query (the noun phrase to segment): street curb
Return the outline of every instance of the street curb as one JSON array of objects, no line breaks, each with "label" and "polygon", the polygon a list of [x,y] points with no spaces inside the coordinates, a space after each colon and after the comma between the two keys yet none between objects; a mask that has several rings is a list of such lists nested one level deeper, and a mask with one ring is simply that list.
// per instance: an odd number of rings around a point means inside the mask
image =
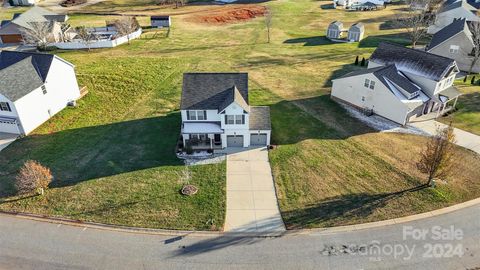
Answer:
[{"label": "street curb", "polygon": [[305,229],[293,230],[289,230],[289,235],[313,235],[332,234],[342,232],[350,232],[381,227],[405,223],[407,222],[416,221],[441,215],[449,213],[466,208],[474,206],[480,205],[480,198],[479,198],[461,203],[447,207],[423,213],[403,217],[374,222],[358,224],[342,226],[335,227],[319,228]]},{"label": "street curb", "polygon": [[210,231],[197,231],[179,230],[157,229],[124,226],[81,221],[62,218],[48,217],[34,214],[0,211],[0,215],[49,223],[102,230],[138,234],[169,236],[175,236],[214,237],[255,237],[260,238],[279,237],[287,235],[291,236],[300,235],[323,235],[344,232],[350,232],[387,226],[425,219],[449,213],[466,208],[478,205],[480,204],[480,197],[466,202],[428,212],[418,214],[409,216],[374,222],[343,226],[322,228],[300,229],[287,230],[286,232],[269,232],[253,233]]}]

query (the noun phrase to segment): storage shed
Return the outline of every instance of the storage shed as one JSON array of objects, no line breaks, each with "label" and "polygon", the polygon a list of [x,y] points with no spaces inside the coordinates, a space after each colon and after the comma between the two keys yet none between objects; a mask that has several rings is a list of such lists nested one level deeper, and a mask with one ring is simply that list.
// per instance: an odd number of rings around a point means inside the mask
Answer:
[{"label": "storage shed", "polygon": [[335,21],[331,23],[330,23],[327,29],[327,33],[326,34],[327,38],[334,39],[339,39],[342,37],[343,27],[343,23],[339,21]]},{"label": "storage shed", "polygon": [[169,16],[151,16],[151,27],[156,28],[169,28],[171,25],[171,17]]},{"label": "storage shed", "polygon": [[348,33],[348,41],[353,42],[357,42],[363,39],[365,30],[364,28],[364,24],[362,23],[355,23],[349,28]]}]

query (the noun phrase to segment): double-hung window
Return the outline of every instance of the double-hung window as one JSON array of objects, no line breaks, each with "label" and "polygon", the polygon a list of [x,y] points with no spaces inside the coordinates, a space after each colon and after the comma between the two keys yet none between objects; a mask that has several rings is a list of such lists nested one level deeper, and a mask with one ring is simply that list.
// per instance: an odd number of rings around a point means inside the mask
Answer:
[{"label": "double-hung window", "polygon": [[457,54],[459,51],[459,46],[457,45],[451,45],[450,48],[450,53],[455,54]]},{"label": "double-hung window", "polygon": [[43,85],[41,86],[42,92],[44,95],[47,94],[47,90],[45,85]]},{"label": "double-hung window", "polygon": [[364,86],[368,88],[370,83],[370,80],[369,79],[365,79]]},{"label": "double-hung window", "polygon": [[0,102],[0,111],[6,111],[10,112],[12,111],[10,106],[8,102]]},{"label": "double-hung window", "polygon": [[375,81],[367,79],[365,79],[364,86],[367,88],[369,88],[373,90],[375,87]]},{"label": "double-hung window", "polygon": [[245,121],[244,120],[244,115],[235,115],[235,124],[239,125],[243,125]]},{"label": "double-hung window", "polygon": [[225,118],[225,124],[230,125],[236,124],[235,123],[235,116],[233,115],[226,115]]},{"label": "double-hung window", "polygon": [[187,119],[190,120],[207,120],[207,114],[205,110],[190,110],[188,111],[187,112]]}]

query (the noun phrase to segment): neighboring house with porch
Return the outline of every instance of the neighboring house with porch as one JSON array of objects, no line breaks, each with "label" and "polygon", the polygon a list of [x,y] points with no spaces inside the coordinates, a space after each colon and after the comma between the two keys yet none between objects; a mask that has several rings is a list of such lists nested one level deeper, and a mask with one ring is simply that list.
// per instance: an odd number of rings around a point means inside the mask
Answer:
[{"label": "neighboring house with porch", "polygon": [[23,35],[26,30],[32,30],[35,23],[47,23],[50,31],[48,38],[48,42],[58,42],[63,41],[63,34],[66,30],[63,25],[68,19],[68,15],[60,15],[43,8],[37,7],[33,7],[23,13],[19,14],[15,14],[11,20],[2,21],[0,29],[0,43],[19,43],[23,42]]},{"label": "neighboring house with porch", "polygon": [[459,71],[454,60],[444,57],[390,43],[380,43],[369,60],[368,68],[352,72],[333,80],[331,95],[332,99],[343,102],[370,113],[376,114],[403,125],[420,118],[435,118],[450,110],[455,106],[460,93],[453,85],[454,78]]},{"label": "neighboring house with porch", "polygon": [[8,133],[22,135],[27,135],[36,128],[62,110],[70,103],[76,100],[80,97],[80,93],[75,74],[74,65],[54,55],[39,53],[31,53],[12,51],[0,51],[0,133]]},{"label": "neighboring house with porch", "polygon": [[36,4],[37,2],[37,0],[11,0],[10,3],[14,6],[32,6]]},{"label": "neighboring house with porch", "polygon": [[441,9],[437,15],[436,13],[434,24],[430,25],[427,30],[428,34],[434,34],[450,24],[456,19],[464,19],[468,21],[480,21],[480,19],[477,14],[477,9],[469,4],[466,0],[456,0],[452,1],[446,1]]},{"label": "neighboring house with porch", "polygon": [[228,147],[266,146],[270,144],[271,128],[269,106],[249,106],[248,73],[185,73],[183,79],[181,106],[182,127],[181,132],[184,147],[190,146],[194,149],[222,149]]},{"label": "neighboring house with porch", "polygon": [[[480,60],[472,68],[473,61],[472,53],[474,48],[474,44],[472,31],[476,26],[480,31],[480,22],[475,22],[467,21],[464,19],[455,19],[451,24],[434,34],[430,43],[427,47],[427,51],[434,54],[450,58],[455,60],[460,70],[469,72],[471,66],[474,73],[480,73]],[[477,26],[473,25],[477,23]]]}]

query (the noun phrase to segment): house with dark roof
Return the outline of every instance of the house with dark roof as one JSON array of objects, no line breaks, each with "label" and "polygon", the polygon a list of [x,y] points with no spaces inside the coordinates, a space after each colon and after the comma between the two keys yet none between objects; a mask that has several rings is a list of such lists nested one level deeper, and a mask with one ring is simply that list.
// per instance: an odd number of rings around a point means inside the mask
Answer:
[{"label": "house with dark roof", "polygon": [[74,65],[54,55],[39,53],[31,53],[12,51],[0,51],[0,133],[8,133],[22,135],[27,135],[36,128],[62,110],[70,103],[76,100],[80,97],[80,93],[75,74]]},{"label": "house with dark roof", "polygon": [[30,30],[34,30],[34,25],[40,23],[48,24],[50,35],[48,36],[49,42],[58,42],[63,41],[63,33],[67,30],[62,28],[63,24],[68,20],[68,16],[57,14],[46,9],[38,7],[33,7],[23,13],[14,15],[11,21],[2,21],[0,29],[0,43],[21,43],[23,40],[23,32]]},{"label": "house with dark roof", "polygon": [[477,9],[471,5],[465,0],[451,0],[445,2],[440,10],[436,15],[434,24],[430,25],[426,31],[430,34],[434,34],[453,22],[456,19],[464,19],[468,21],[480,21],[480,19],[477,13]]},{"label": "house with dark roof", "polygon": [[459,71],[454,60],[444,57],[390,43],[381,43],[369,59],[368,68],[352,72],[333,80],[331,96],[334,100],[340,101],[354,106],[363,110],[371,112],[403,125],[420,117],[435,118],[454,108],[460,93],[453,85],[454,78]]},{"label": "house with dark roof", "polygon": [[473,60],[474,60],[472,54],[475,50],[473,33],[480,31],[480,22],[473,22],[462,19],[455,19],[451,24],[434,34],[430,43],[427,47],[427,51],[434,54],[450,58],[455,60],[460,70],[468,72],[471,68],[472,73],[480,73],[480,60],[472,66]]},{"label": "house with dark roof", "polygon": [[248,73],[185,73],[183,77],[183,83],[180,110],[181,108],[182,124],[181,133],[184,146],[194,149],[222,149],[228,147],[266,146],[270,144],[271,127],[269,106],[250,106],[249,102],[248,79]]},{"label": "house with dark roof", "polygon": [[171,25],[171,17],[167,15],[168,16],[151,16],[151,27],[154,28],[169,28]]}]

